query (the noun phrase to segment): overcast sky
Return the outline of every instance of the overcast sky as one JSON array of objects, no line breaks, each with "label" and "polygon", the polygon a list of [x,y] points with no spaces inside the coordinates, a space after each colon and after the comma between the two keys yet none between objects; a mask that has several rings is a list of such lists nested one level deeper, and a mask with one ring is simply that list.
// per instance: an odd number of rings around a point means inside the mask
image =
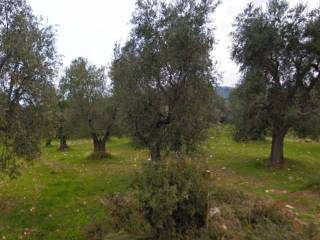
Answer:
[{"label": "overcast sky", "polygon": [[[109,65],[112,58],[113,49],[115,42],[119,42],[123,43],[127,38],[130,28],[130,21],[132,13],[135,7],[135,0],[28,0],[36,15],[41,15],[49,24],[56,25],[57,33],[57,46],[59,53],[63,55],[63,62],[65,66],[69,64],[71,60],[79,56],[87,57],[92,63],[100,65]],[[218,62],[219,70],[222,74],[223,78],[221,84],[229,86],[235,85],[238,79],[238,67],[230,60],[230,50],[231,42],[229,34],[232,30],[232,24],[235,18],[245,7],[249,2],[253,2],[259,5],[264,5],[268,0],[222,0],[222,4],[219,5],[214,16],[214,23],[216,27],[215,35],[219,42],[213,55]],[[288,0],[292,5],[301,2],[307,2],[311,8],[320,6],[320,0]]]}]

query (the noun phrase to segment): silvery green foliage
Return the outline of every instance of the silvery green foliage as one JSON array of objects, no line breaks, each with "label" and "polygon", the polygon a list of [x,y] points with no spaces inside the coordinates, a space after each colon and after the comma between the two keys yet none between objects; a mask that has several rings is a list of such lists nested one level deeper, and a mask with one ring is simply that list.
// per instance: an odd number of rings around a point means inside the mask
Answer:
[{"label": "silvery green foliage", "polygon": [[36,156],[39,150],[38,146],[41,134],[38,122],[40,118],[39,106],[43,105],[43,97],[45,89],[49,87],[54,76],[57,63],[57,55],[55,49],[55,33],[52,27],[44,25],[42,20],[34,16],[30,7],[25,0],[4,0],[0,2],[0,103],[1,107],[0,132],[3,139],[1,143],[6,148],[16,154],[23,157],[32,158]]},{"label": "silvery green foliage", "polygon": [[[320,10],[307,11],[307,5],[299,4],[291,8],[288,2],[283,0],[269,0],[266,9],[249,4],[245,10],[236,19],[232,35],[233,41],[232,56],[235,62],[240,65],[243,78],[239,85],[245,92],[247,100],[243,106],[250,109],[258,115],[250,118],[246,118],[246,124],[253,122],[258,118],[260,122],[265,122],[259,126],[270,131],[273,138],[271,157],[271,162],[276,164],[283,163],[283,140],[288,131],[297,125],[303,125],[306,119],[313,117],[315,112],[319,112],[316,95],[319,89],[320,71],[320,48],[319,42]],[[254,91],[249,91],[256,82],[261,82],[260,86]],[[254,72],[261,76],[256,75],[256,81],[251,79]]]},{"label": "silvery green foliage", "polygon": [[215,120],[215,99],[214,86],[218,77],[214,63],[210,55],[215,43],[211,18],[217,4],[215,0],[201,1],[181,0],[168,3],[160,1],[149,1],[139,0],[136,4],[136,10],[133,15],[132,21],[133,27],[130,38],[123,47],[116,47],[110,75],[112,80],[119,111],[127,129],[136,140],[149,147],[153,160],[160,160],[160,149],[173,150],[179,152],[185,150],[190,152],[195,149],[198,143],[206,138],[209,129]]}]

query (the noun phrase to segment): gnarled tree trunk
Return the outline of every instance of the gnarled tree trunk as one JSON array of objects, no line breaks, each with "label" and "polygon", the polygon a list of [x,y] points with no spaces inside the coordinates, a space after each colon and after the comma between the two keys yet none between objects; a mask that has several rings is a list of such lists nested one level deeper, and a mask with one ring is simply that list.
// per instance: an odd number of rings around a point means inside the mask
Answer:
[{"label": "gnarled tree trunk", "polygon": [[60,143],[59,150],[62,151],[66,151],[64,150],[68,149],[67,140],[67,136],[65,135],[61,135],[60,138]]},{"label": "gnarled tree trunk", "polygon": [[272,135],[272,143],[270,159],[270,165],[275,166],[279,166],[283,164],[284,162],[284,139],[287,131],[274,131]]},{"label": "gnarled tree trunk", "polygon": [[100,137],[98,135],[95,131],[92,131],[91,136],[92,136],[93,146],[93,151],[92,158],[95,159],[103,159],[107,157],[108,156],[106,150],[106,144],[109,138],[110,134],[110,130],[109,129],[105,132],[104,136]]},{"label": "gnarled tree trunk", "polygon": [[106,143],[108,138],[104,137],[100,138],[96,135],[98,134],[92,133],[92,137],[94,149],[94,153],[106,153]]},{"label": "gnarled tree trunk", "polygon": [[101,137],[100,138],[93,124],[93,121],[91,117],[88,117],[88,122],[91,133],[91,135],[93,143],[94,151],[92,156],[95,158],[103,158],[107,157],[106,146],[106,144],[110,137],[113,124],[115,120],[116,114],[116,110],[114,110],[114,112],[112,114],[112,119],[111,121],[106,128],[104,135]]}]

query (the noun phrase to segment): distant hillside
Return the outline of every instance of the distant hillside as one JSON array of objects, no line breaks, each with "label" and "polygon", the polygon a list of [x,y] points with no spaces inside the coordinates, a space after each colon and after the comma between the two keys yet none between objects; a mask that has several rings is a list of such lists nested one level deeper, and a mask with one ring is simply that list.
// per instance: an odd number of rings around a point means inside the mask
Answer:
[{"label": "distant hillside", "polygon": [[218,86],[217,89],[217,94],[222,97],[227,99],[228,97],[229,99],[230,94],[233,89],[233,87],[222,86]]}]

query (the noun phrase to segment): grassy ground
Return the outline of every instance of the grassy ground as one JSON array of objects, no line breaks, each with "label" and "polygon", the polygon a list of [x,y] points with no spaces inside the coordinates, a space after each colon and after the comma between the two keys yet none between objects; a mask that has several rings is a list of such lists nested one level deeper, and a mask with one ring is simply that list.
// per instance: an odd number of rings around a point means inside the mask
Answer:
[{"label": "grassy ground", "polygon": [[57,151],[57,145],[45,149],[41,160],[23,170],[23,175],[15,180],[1,183],[0,190],[0,239],[33,239],[68,240],[83,239],[84,228],[95,219],[99,220],[104,214],[100,199],[108,193],[126,191],[134,175],[138,162],[146,159],[146,152],[137,150],[130,146],[128,139],[118,139],[114,138],[109,145],[112,158],[107,161],[97,161],[87,160],[91,150],[91,142],[86,140],[69,142],[71,149],[64,153]]},{"label": "grassy ground", "polygon": [[[97,161],[87,160],[91,150],[90,140],[82,140],[70,142],[71,149],[63,153],[57,151],[57,145],[44,149],[42,159],[22,170],[22,175],[15,180],[9,180],[0,181],[0,239],[44,239],[61,240],[83,239],[86,226],[95,220],[99,221],[104,215],[104,211],[101,205],[101,200],[107,193],[126,191],[140,164],[148,158],[147,152],[143,150],[138,150],[132,147],[129,140],[125,138],[114,138],[108,146],[113,158],[106,161]],[[224,128],[213,132],[208,144],[204,145],[204,157],[214,174],[217,184],[234,188],[240,188],[247,192],[264,197],[269,197],[284,205],[290,204],[303,221],[319,221],[320,205],[320,195],[318,190],[320,182],[320,143],[306,143],[290,137],[286,143],[286,155],[289,159],[287,165],[282,169],[270,169],[265,166],[265,161],[269,153],[270,141],[249,143],[236,143],[231,140],[231,133],[229,128]],[[131,239],[122,236],[112,235],[109,239]]]},{"label": "grassy ground", "polygon": [[207,146],[205,146],[206,151],[209,155],[208,160],[209,165],[213,170],[216,177],[216,182],[224,186],[243,189],[245,191],[253,193],[263,197],[268,197],[272,198],[285,206],[289,203],[300,216],[300,219],[307,221],[320,221],[320,144],[313,142],[306,143],[305,141],[291,137],[287,137],[285,147],[286,164],[281,169],[270,169],[267,165],[271,142],[269,138],[265,141],[244,143],[237,143],[232,140],[232,132],[230,128],[223,128],[214,132]]}]

